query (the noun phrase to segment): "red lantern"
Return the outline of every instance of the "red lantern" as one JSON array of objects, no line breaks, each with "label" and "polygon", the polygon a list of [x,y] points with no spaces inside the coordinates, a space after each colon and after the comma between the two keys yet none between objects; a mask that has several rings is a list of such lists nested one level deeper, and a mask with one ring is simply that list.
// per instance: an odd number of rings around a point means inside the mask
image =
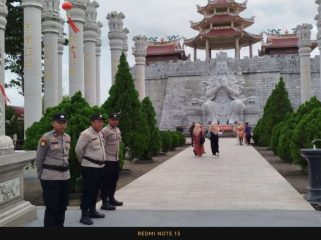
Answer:
[{"label": "red lantern", "polygon": [[73,8],[73,4],[70,2],[65,2],[62,4],[62,8],[67,11],[72,9]]}]

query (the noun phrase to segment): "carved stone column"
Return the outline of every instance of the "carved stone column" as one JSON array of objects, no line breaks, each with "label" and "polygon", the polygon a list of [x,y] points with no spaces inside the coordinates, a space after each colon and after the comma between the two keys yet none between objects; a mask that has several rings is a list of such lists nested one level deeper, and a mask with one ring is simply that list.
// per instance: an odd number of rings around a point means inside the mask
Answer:
[{"label": "carved stone column", "polygon": [[90,105],[92,106],[96,105],[97,98],[96,97],[96,91],[97,93],[96,84],[96,54],[97,30],[97,21],[96,23],[97,15],[97,9],[99,5],[96,1],[92,1],[94,2],[89,3],[85,13],[86,13],[86,21],[84,27],[84,43],[85,65],[84,69],[85,71],[85,97]]},{"label": "carved stone column", "polygon": [[307,101],[312,97],[311,90],[311,62],[310,58],[311,54],[311,48],[312,44],[311,37],[311,31],[313,27],[311,24],[301,24],[303,25],[298,25],[296,29],[299,40],[298,43],[300,59],[300,63],[301,83],[301,103],[305,103]]},{"label": "carved stone column", "polygon": [[88,0],[75,0],[71,2],[73,3],[73,7],[68,13],[72,20],[74,21],[80,32],[75,33],[69,25],[69,93],[72,97],[76,92],[80,91],[84,95],[85,90],[84,75],[84,32],[85,14],[85,10],[87,6]]},{"label": "carved stone column", "polygon": [[58,105],[58,56],[57,52],[58,48],[58,40],[60,29],[60,21],[59,10],[60,0],[44,0],[42,18],[42,31],[43,35],[44,55],[44,109],[50,108]]},{"label": "carved stone column", "polygon": [[42,116],[42,81],[41,58],[42,45],[41,44],[41,12],[43,8],[43,0],[23,0],[22,2],[24,14],[24,98],[25,102],[24,109],[24,125],[25,131],[35,122],[39,121]]},{"label": "carved stone column", "polygon": [[[317,25],[316,23],[318,31],[317,36],[317,40],[319,48],[320,53],[321,55],[321,0],[316,0],[316,4],[318,4],[318,13],[316,17],[315,18],[315,19],[317,23]],[[320,76],[320,89],[319,89],[321,92],[321,73]],[[320,62],[320,72],[321,70],[321,60]]]},{"label": "carved stone column", "polygon": [[66,40],[64,36],[64,26],[65,22],[61,17],[60,22],[60,26],[58,42],[58,98],[59,104],[63,99],[63,84],[62,69],[63,71],[62,62],[62,58],[64,50],[64,45]]},{"label": "carved stone column", "polygon": [[145,97],[145,67],[146,61],[147,49],[148,45],[146,36],[135,36],[133,39],[135,47],[133,49],[133,55],[135,56],[136,66],[135,65],[136,77],[135,82],[136,88],[139,94],[139,99],[142,101]]},{"label": "carved stone column", "polygon": [[123,31],[123,51],[127,59],[128,53],[128,38],[129,30],[126,28],[124,28]]},{"label": "carved stone column", "polygon": [[[0,83],[4,88],[5,82],[5,71],[4,67],[5,63],[5,33],[7,21],[6,19],[8,12],[6,5],[6,0],[0,0]],[[0,93],[0,136],[4,136],[5,134],[5,98]]]},{"label": "carved stone column", "polygon": [[97,23],[97,27],[98,33],[97,32],[96,50],[96,91],[96,103],[99,107],[100,106],[101,98],[101,92],[100,73],[100,66],[101,48],[102,44],[101,37],[102,32],[101,29],[103,26],[104,25],[100,22]]},{"label": "carved stone column", "polygon": [[123,50],[123,20],[125,16],[122,12],[118,13],[114,11],[108,14],[107,17],[108,22],[109,26],[109,30],[108,37],[110,41],[111,58],[112,72],[112,84],[114,84],[115,80],[115,76],[117,72],[118,67],[121,54]]}]

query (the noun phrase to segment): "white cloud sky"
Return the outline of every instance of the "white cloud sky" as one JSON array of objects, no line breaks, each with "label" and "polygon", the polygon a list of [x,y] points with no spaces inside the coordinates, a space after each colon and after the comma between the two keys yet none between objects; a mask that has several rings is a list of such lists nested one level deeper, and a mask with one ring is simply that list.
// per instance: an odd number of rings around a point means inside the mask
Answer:
[{"label": "white cloud sky", "polygon": [[[196,12],[196,5],[203,6],[207,4],[208,0],[163,0],[159,1],[143,0],[120,0],[116,1],[96,0],[100,5],[98,12],[98,20],[104,24],[102,31],[101,81],[101,91],[102,101],[106,100],[111,83],[111,75],[110,71],[111,67],[110,54],[108,36],[108,24],[106,18],[107,14],[112,11],[123,12],[126,17],[123,25],[129,29],[129,49],[128,60],[130,65],[134,66],[134,60],[131,49],[133,45],[132,39],[136,35],[143,35],[157,37],[161,38],[170,35],[178,35],[189,38],[196,36],[197,32],[191,29],[189,21],[197,21],[202,20],[202,16]],[[317,31],[314,18],[317,13],[317,6],[314,0],[267,0],[249,0],[247,9],[240,15],[249,18],[255,15],[255,24],[246,30],[252,33],[258,34],[269,29],[275,29],[290,30],[300,24],[305,23],[313,24],[314,27],[312,37],[315,40]],[[64,62],[63,68],[64,88],[66,95],[68,91],[68,49],[65,48],[63,60]],[[16,90],[10,89],[7,91],[13,105],[23,106],[23,97],[18,95]],[[256,56],[261,44],[256,44],[254,48],[254,53]],[[248,49],[242,50],[242,56],[248,55]],[[319,55],[319,50],[315,50],[312,55]],[[11,74],[7,72],[6,79],[12,78]],[[186,52],[192,54],[192,50],[186,47]],[[60,13],[65,18],[65,12]],[[238,2],[243,2],[243,0],[238,0]],[[232,51],[228,53],[232,56]],[[67,33],[67,25],[65,28]]]}]

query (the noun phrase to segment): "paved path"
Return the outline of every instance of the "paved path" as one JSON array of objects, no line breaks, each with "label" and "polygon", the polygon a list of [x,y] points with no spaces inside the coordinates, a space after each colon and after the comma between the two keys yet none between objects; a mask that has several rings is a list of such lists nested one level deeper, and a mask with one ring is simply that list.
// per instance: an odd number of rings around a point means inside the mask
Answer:
[{"label": "paved path", "polygon": [[[286,227],[311,226],[321,226],[321,213],[314,210],[305,200],[253,147],[236,145],[236,139],[227,139],[221,138],[220,143],[221,157],[215,158],[211,157],[209,141],[206,145],[206,154],[201,158],[193,157],[192,148],[187,149],[118,191],[115,198],[125,202],[124,206],[117,208],[117,211],[107,212],[107,219],[94,220],[96,226],[125,226],[129,227],[150,226],[180,227],[187,226],[229,226],[234,227],[241,226],[282,226]],[[79,223],[80,213],[79,209],[70,208],[66,220],[66,226],[84,226]],[[38,214],[40,218],[27,226],[42,226],[43,208],[39,208]],[[98,209],[102,203],[97,203]]]}]

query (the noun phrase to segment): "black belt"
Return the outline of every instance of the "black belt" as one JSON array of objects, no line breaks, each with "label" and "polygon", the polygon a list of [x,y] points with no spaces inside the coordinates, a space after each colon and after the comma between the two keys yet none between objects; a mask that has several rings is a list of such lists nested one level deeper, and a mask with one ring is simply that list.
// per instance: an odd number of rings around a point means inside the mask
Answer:
[{"label": "black belt", "polygon": [[44,164],[43,167],[45,169],[57,171],[61,172],[65,172],[69,170],[69,165],[65,166],[56,166]]},{"label": "black belt", "polygon": [[100,161],[92,159],[88,157],[86,157],[82,158],[92,163],[97,164],[102,166],[102,165],[106,164],[106,161]]}]

